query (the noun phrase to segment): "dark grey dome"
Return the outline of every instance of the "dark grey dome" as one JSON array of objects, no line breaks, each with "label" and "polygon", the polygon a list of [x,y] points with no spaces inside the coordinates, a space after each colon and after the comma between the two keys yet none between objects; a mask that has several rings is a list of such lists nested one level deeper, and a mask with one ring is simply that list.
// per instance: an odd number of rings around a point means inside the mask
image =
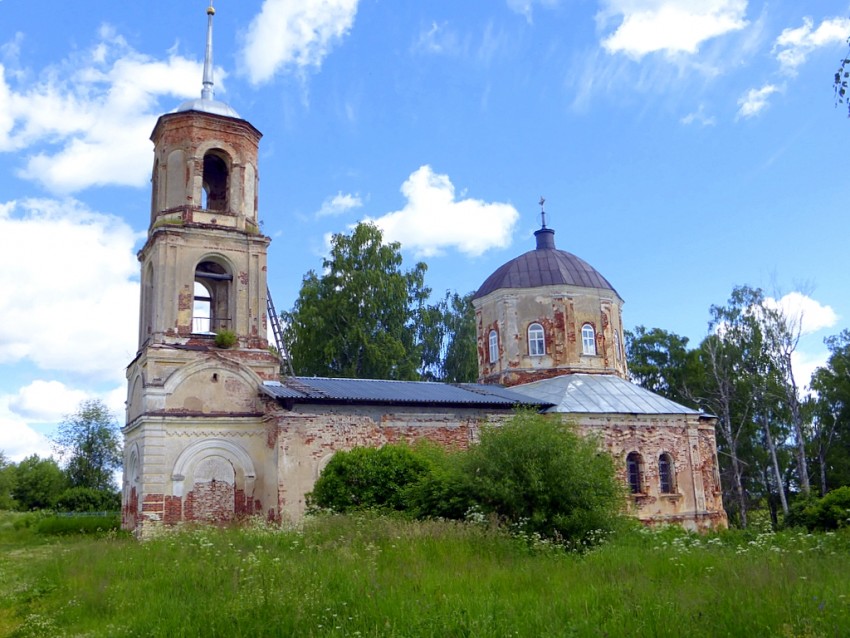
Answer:
[{"label": "dark grey dome", "polygon": [[554,285],[566,285],[615,291],[612,285],[596,270],[585,261],[569,252],[556,249],[554,242],[554,230],[545,227],[535,232],[537,247],[504,264],[489,276],[475,294],[473,298],[480,298],[496,290],[504,288],[529,288]]}]

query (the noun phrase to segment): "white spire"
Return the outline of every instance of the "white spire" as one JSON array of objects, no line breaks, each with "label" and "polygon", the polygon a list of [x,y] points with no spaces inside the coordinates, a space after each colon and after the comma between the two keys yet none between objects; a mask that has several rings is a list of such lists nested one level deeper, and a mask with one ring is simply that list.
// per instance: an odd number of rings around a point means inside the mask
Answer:
[{"label": "white spire", "polygon": [[210,5],[206,11],[208,18],[208,22],[203,77],[203,88],[201,94],[201,98],[205,100],[214,100],[213,63],[213,17],[215,13],[213,6],[213,0],[210,0]]}]

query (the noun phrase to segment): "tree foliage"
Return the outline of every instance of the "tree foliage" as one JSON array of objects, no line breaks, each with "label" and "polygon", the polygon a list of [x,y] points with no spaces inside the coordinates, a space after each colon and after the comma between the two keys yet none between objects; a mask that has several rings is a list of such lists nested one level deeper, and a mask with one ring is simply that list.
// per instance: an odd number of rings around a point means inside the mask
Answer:
[{"label": "tree foliage", "polygon": [[12,494],[15,484],[15,465],[9,461],[4,453],[0,450],[0,510],[11,510],[15,509],[17,505]]},{"label": "tree foliage", "polygon": [[688,338],[659,328],[647,329],[641,325],[633,331],[626,331],[625,336],[626,350],[631,380],[644,388],[674,401],[687,405],[694,404],[693,386],[700,373],[698,357],[696,351],[688,349]]},{"label": "tree foliage", "polygon": [[311,270],[304,278],[299,296],[292,311],[283,314],[291,357],[297,374],[356,378],[417,379],[420,360],[416,339],[416,321],[429,293],[424,284],[425,263],[418,263],[409,271],[403,271],[399,243],[382,244],[382,232],[372,224],[359,224],[350,235],[337,234],[332,237],[330,255],[323,262],[324,273],[320,276]]},{"label": "tree foliage", "polygon": [[66,462],[66,472],[70,487],[82,487],[113,492],[117,489],[114,478],[114,471],[120,469],[122,461],[122,448],[118,423],[101,400],[87,400],[82,402],[75,414],[67,415],[60,424],[53,438],[54,447],[59,455]]},{"label": "tree foliage", "polygon": [[812,440],[819,470],[821,494],[825,494],[831,488],[843,485],[850,485],[850,330],[844,330],[840,334],[827,338],[825,342],[830,351],[830,356],[825,367],[819,368],[814,374],[811,385],[816,394],[816,398],[813,402]]},{"label": "tree foliage", "polygon": [[53,458],[40,458],[36,455],[31,455],[17,464],[14,473],[15,477],[12,495],[21,510],[43,509],[53,507],[59,494],[67,487],[67,479],[65,474]]},{"label": "tree foliage", "polygon": [[432,306],[427,303],[431,291],[425,284],[426,265],[420,261],[410,270],[403,270],[399,243],[395,242],[384,244],[381,230],[371,224],[359,224],[349,235],[337,234],[332,237],[330,254],[323,262],[322,275],[310,270],[303,279],[301,290],[292,310],[282,314],[290,354],[296,374],[351,378],[370,378],[418,380],[472,381],[477,373],[474,316],[469,298],[451,292]]}]

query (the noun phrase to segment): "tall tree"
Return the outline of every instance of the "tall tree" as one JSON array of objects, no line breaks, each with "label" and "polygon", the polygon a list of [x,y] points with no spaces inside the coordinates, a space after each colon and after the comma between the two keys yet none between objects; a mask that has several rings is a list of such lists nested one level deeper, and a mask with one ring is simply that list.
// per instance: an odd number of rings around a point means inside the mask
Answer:
[{"label": "tall tree", "polygon": [[122,449],[119,429],[116,419],[101,400],[87,400],[80,403],[78,410],[73,414],[66,416],[59,426],[53,438],[54,447],[59,455],[66,463],[66,472],[71,487],[83,487],[106,491],[116,491],[114,472],[122,466]]},{"label": "tall tree", "polygon": [[421,361],[417,339],[417,322],[425,307],[429,291],[424,284],[425,263],[419,262],[409,271],[403,271],[399,243],[384,244],[381,231],[374,225],[360,223],[350,235],[337,234],[332,237],[330,255],[323,261],[323,275],[311,271],[304,277],[299,295],[292,310],[283,314],[290,354],[297,374],[357,378],[418,379]]},{"label": "tall tree", "polygon": [[475,381],[478,371],[477,363],[475,315],[471,300],[473,292],[463,296],[455,292],[447,291],[445,297],[435,304],[429,306],[421,313],[419,336],[421,346],[422,362],[421,370],[423,379],[456,383]]},{"label": "tall tree", "polygon": [[821,494],[826,494],[829,489],[850,483],[850,330],[845,330],[838,335],[827,338],[825,342],[831,353],[826,365],[815,372],[811,385],[816,394],[813,404],[812,440],[819,468],[819,478]]}]

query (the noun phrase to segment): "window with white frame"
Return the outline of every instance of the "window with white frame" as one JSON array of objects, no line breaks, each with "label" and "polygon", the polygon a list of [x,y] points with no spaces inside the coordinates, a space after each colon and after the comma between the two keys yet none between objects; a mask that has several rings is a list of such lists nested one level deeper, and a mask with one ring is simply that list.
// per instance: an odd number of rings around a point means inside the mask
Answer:
[{"label": "window with white frame", "polygon": [[596,350],[595,331],[592,325],[587,323],[582,326],[581,335],[582,333],[582,353],[585,355],[597,355]]},{"label": "window with white frame", "polygon": [[489,361],[491,364],[495,363],[498,359],[498,333],[494,330],[489,331]]},{"label": "window with white frame", "polygon": [[545,342],[544,331],[542,325],[538,323],[532,323],[528,328],[528,349],[530,356],[541,356],[545,355]]}]

